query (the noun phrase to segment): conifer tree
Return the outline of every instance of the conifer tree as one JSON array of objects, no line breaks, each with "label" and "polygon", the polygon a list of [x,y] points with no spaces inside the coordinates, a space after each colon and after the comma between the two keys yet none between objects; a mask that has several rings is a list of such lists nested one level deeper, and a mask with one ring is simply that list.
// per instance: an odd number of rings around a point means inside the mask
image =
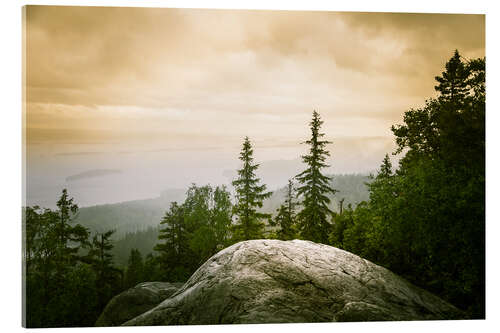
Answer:
[{"label": "conifer tree", "polygon": [[292,180],[289,180],[288,185],[286,189],[286,194],[285,201],[277,210],[277,214],[272,221],[272,225],[276,225],[280,228],[277,232],[277,238],[283,240],[293,240],[296,236],[295,213],[296,202],[295,201],[295,191]]},{"label": "conifer tree", "polygon": [[93,270],[96,276],[96,286],[98,301],[97,299],[98,313],[102,310],[112,296],[119,291],[118,282],[120,279],[121,271],[114,267],[112,254],[110,252],[113,248],[110,238],[115,231],[111,230],[104,233],[98,233],[93,237],[88,254]]},{"label": "conifer tree", "polygon": [[80,248],[88,245],[88,239],[89,233],[87,229],[79,224],[73,226],[71,225],[78,212],[78,205],[73,202],[74,199],[69,197],[66,189],[62,189],[62,194],[57,203],[58,210],[52,213],[54,227],[52,230],[54,238],[54,247],[56,255],[56,266],[59,271],[68,265],[74,264],[78,257],[78,252]]},{"label": "conifer tree", "polygon": [[129,288],[133,287],[139,283],[143,281],[143,277],[144,265],[142,255],[138,249],[131,249],[130,255],[128,260],[128,264],[125,275],[125,288]]},{"label": "conifer tree", "polygon": [[32,327],[81,326],[88,326],[93,324],[97,300],[95,281],[95,275],[90,265],[85,262],[88,257],[81,255],[81,249],[88,246],[88,230],[79,224],[72,225],[73,220],[78,211],[78,207],[68,195],[67,190],[64,189],[60,198],[57,203],[58,210],[42,209],[38,207],[27,207],[25,213],[26,234],[25,245],[26,274],[25,279],[26,285],[25,326]]},{"label": "conifer tree", "polygon": [[152,253],[148,253],[145,258],[144,263],[144,279],[147,281],[158,281],[162,279],[161,273],[159,267],[158,258]]},{"label": "conifer tree", "polygon": [[435,86],[435,90],[441,93],[439,99],[442,101],[449,101],[454,103],[457,108],[460,105],[456,102],[463,101],[466,96],[469,95],[470,89],[469,83],[470,83],[471,68],[461,60],[461,56],[456,49],[453,56],[445,65],[446,71],[442,71],[442,76],[436,76],[435,79],[439,84]]},{"label": "conifer tree", "polygon": [[270,214],[258,212],[257,209],[262,207],[263,200],[271,196],[272,192],[266,192],[266,184],[259,185],[260,180],[255,173],[260,164],[254,164],[253,159],[253,150],[249,138],[245,137],[239,159],[243,162],[243,166],[238,172],[238,178],[231,183],[235,187],[237,203],[234,207],[234,213],[237,219],[235,224],[232,229],[233,233],[233,241],[237,241],[262,238],[264,225],[261,219],[270,218]]},{"label": "conifer tree", "polygon": [[158,237],[160,241],[153,249],[158,252],[158,258],[164,278],[170,281],[182,281],[188,278],[190,274],[190,261],[193,261],[190,257],[188,236],[188,232],[186,228],[185,217],[185,210],[183,205],[178,205],[177,202],[172,202],[169,211],[165,215],[160,223],[161,227]]},{"label": "conifer tree", "polygon": [[377,177],[386,178],[392,175],[392,164],[389,158],[389,156],[390,155],[386,154],[380,167],[380,170]]},{"label": "conifer tree", "polygon": [[310,146],[309,153],[302,156],[302,160],[308,168],[295,177],[301,185],[297,188],[297,194],[302,197],[302,209],[298,214],[298,224],[300,233],[302,238],[317,242],[327,243],[331,225],[329,221],[332,213],[328,206],[330,200],[327,196],[328,193],[335,194],[337,191],[331,187],[330,183],[332,178],[322,174],[320,170],[330,166],[326,163],[326,159],[330,154],[325,147],[332,142],[320,139],[326,134],[320,132],[320,128],[323,123],[318,112],[314,111],[312,119],[310,123],[311,137],[308,141],[304,142]]}]

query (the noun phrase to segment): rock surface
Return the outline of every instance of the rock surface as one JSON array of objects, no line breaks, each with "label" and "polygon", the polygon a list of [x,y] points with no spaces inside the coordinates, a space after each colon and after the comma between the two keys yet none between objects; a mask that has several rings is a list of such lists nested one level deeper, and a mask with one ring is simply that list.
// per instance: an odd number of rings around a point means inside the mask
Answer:
[{"label": "rock surface", "polygon": [[176,293],[154,308],[127,322],[123,325],[168,325],[201,324],[319,322],[342,321],[423,320],[448,319],[462,319],[462,313],[450,304],[410,283],[386,269],[345,251],[336,248],[307,241],[252,240],[238,243],[219,252],[202,265]]},{"label": "rock surface", "polygon": [[117,295],[111,299],[96,322],[95,326],[118,326],[131,319],[151,309],[159,304],[178,290],[184,283],[150,282],[143,282],[132,288]]}]

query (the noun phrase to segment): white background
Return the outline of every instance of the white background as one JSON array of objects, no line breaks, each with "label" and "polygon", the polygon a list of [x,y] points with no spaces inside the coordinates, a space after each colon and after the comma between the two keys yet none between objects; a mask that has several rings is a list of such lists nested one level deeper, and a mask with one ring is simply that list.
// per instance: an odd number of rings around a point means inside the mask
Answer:
[{"label": "white background", "polygon": [[[276,325],[201,326],[134,328],[95,328],[94,331],[135,331],[158,332],[167,330],[175,332],[244,332],[285,330],[295,332],[310,330],[325,332],[338,331],[402,332],[443,331],[465,332],[478,331],[498,331],[500,327],[498,306],[499,290],[499,255],[498,198],[499,175],[498,164],[498,149],[500,127],[498,111],[499,67],[498,33],[500,17],[496,1],[423,0],[415,1],[360,1],[356,0],[344,1],[295,0],[279,1],[275,0],[231,1],[200,0],[168,1],[116,1],[109,0],[95,1],[27,1],[3,0],[2,4],[0,25],[1,37],[1,83],[0,130],[1,138],[0,173],[1,177],[0,218],[1,251],[0,272],[0,312],[1,316],[0,327],[6,332],[25,330],[21,326],[21,193],[21,70],[22,66],[21,19],[21,6],[25,4],[57,5],[132,6],[198,8],[270,9],[311,10],[461,13],[486,13],[487,103],[487,193],[486,201],[487,207],[487,282],[487,320],[481,321],[402,322],[380,323],[343,323]],[[57,332],[66,331],[70,329],[58,329]],[[72,329],[78,331],[90,329]]]}]

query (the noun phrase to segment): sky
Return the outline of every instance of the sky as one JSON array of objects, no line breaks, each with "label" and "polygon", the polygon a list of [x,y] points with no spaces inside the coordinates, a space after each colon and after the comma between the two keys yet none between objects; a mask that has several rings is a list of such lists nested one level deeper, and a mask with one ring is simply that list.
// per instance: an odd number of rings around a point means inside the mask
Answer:
[{"label": "sky", "polygon": [[[50,205],[64,186],[72,190],[76,199],[85,205],[153,197],[164,189],[185,187],[191,183],[229,183],[239,163],[238,154],[243,138],[249,136],[255,148],[256,161],[262,164],[262,179],[272,188],[281,186],[302,167],[299,158],[307,148],[300,144],[311,134],[308,125],[313,110],[319,111],[324,123],[322,129],[330,142],[332,173],[370,172],[378,167],[385,154],[394,151],[394,140],[389,127],[402,122],[404,111],[423,106],[426,99],[435,96],[434,77],[443,71],[444,65],[456,48],[467,59],[485,56],[485,15],[368,13],[284,11],[28,6],[25,13],[25,127],[27,202]],[[118,170],[99,177],[67,182],[66,178],[91,170]]]}]

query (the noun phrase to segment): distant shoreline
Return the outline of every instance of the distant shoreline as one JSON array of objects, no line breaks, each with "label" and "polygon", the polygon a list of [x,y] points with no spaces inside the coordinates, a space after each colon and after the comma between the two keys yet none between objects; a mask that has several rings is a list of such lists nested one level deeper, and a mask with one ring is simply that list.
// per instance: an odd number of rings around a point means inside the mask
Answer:
[{"label": "distant shoreline", "polygon": [[66,177],[65,180],[68,182],[80,180],[90,178],[101,177],[113,174],[118,174],[122,173],[122,171],[118,169],[91,169],[93,170],[88,170],[77,174]]}]

